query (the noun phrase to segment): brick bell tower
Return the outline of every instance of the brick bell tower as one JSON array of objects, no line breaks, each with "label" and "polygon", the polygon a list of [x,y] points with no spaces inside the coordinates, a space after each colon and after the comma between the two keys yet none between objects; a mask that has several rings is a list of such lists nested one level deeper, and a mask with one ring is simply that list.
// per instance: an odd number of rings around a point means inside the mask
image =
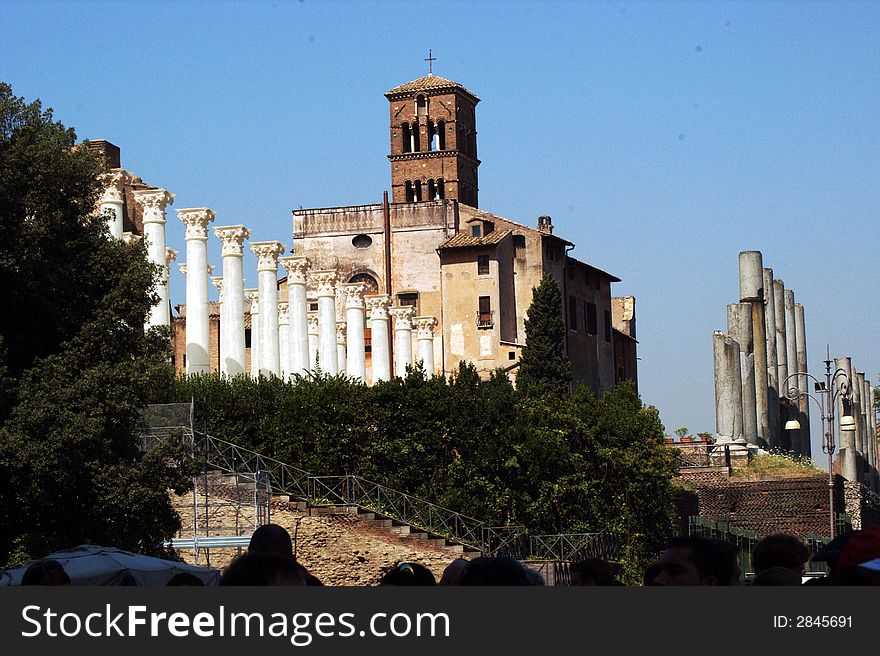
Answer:
[{"label": "brick bell tower", "polygon": [[429,73],[429,75],[391,89],[385,94],[390,104],[390,119],[392,198],[393,203],[420,202],[449,198],[474,207],[478,207],[478,183],[477,170],[480,162],[477,158],[475,108],[480,99],[459,84]]}]

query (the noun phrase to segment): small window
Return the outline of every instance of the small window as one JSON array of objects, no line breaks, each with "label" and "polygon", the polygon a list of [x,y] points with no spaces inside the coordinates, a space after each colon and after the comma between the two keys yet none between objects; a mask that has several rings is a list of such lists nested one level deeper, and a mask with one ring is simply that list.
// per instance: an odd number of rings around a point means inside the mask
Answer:
[{"label": "small window", "polygon": [[508,353],[508,359],[511,361],[515,360],[515,352],[512,351]]},{"label": "small window", "polygon": [[318,303],[316,302],[310,302],[309,305],[309,310],[310,312],[314,312],[318,311]]},{"label": "small window", "polygon": [[488,255],[480,255],[477,257],[478,271],[478,275],[489,275],[490,271],[490,265],[489,263],[490,259]]},{"label": "small window", "polygon": [[420,180],[416,180],[414,184],[414,202],[421,202],[423,197],[422,190],[422,183]]},{"label": "small window", "polygon": [[439,199],[445,199],[445,182],[443,178],[437,179],[437,191]]},{"label": "small window", "polygon": [[362,249],[367,248],[372,245],[372,240],[370,236],[363,234],[355,236],[352,240],[352,245],[356,248]]},{"label": "small window", "polygon": [[471,226],[471,236],[474,237],[480,237],[481,235],[481,228],[479,224],[476,224]]},{"label": "small window", "polygon": [[577,299],[573,296],[569,296],[569,329],[576,331],[578,323],[577,303]]},{"label": "small window", "polygon": [[414,308],[417,315],[418,313],[418,305],[419,295],[416,291],[411,293],[399,293],[397,296],[399,306],[409,306]]},{"label": "small window", "polygon": [[611,315],[610,311],[605,310],[604,315],[604,322],[605,342],[612,342],[612,330]]},{"label": "small window", "polygon": [[403,123],[401,127],[402,151],[404,153],[410,153],[412,150],[412,135],[409,123]]},{"label": "small window", "polygon": [[405,202],[414,202],[415,198],[414,189],[411,181],[405,181]]},{"label": "small window", "polygon": [[446,130],[445,122],[441,120],[437,124],[437,132],[439,140],[438,143],[438,150],[446,150],[446,138],[445,134]]},{"label": "small window", "polygon": [[245,332],[245,347],[247,348],[251,348],[252,337],[252,333],[251,329],[246,329]]},{"label": "small window", "polygon": [[526,245],[526,239],[524,235],[514,235],[513,240],[514,246],[516,250],[525,249]]},{"label": "small window", "polygon": [[588,302],[586,305],[587,322],[587,326],[586,328],[587,334],[593,335],[597,335],[597,308],[595,303]]},{"label": "small window", "polygon": [[492,321],[491,300],[489,296],[482,296],[478,298],[478,314],[477,321],[478,327],[491,327],[493,322]]}]

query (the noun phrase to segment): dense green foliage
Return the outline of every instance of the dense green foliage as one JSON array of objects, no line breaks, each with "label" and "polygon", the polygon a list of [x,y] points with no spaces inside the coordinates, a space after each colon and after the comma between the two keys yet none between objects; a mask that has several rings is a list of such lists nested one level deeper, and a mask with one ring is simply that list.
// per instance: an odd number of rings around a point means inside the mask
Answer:
[{"label": "dense green foliage", "polygon": [[629,561],[642,563],[643,552],[655,554],[671,530],[671,479],[676,465],[671,452],[663,446],[663,430],[656,409],[644,407],[630,383],[620,385],[597,400],[587,386],[579,386],[573,395],[535,395],[517,391],[502,372],[482,382],[473,367],[465,364],[448,382],[439,376],[427,379],[416,370],[409,377],[368,386],[339,377],[301,378],[289,385],[273,377],[256,382],[242,376],[231,381],[212,376],[182,378],[170,383],[159,402],[199,401],[196,422],[204,431],[243,445],[320,475],[354,473],[497,525],[513,524],[546,533],[612,530],[628,537]]},{"label": "dense green foliage", "polygon": [[93,215],[99,191],[98,175],[103,165],[87,149],[75,146],[75,133],[52,119],[52,112],[14,96],[9,85],[0,84],[0,271],[0,463],[0,563],[12,563],[87,541],[151,553],[162,552],[162,541],[180,526],[166,492],[169,487],[183,490],[189,483],[190,458],[179,446],[167,445],[145,455],[139,450],[139,412],[159,374],[167,371],[167,332],[143,332],[144,320],[156,296],[152,291],[156,269],[146,261],[144,245],[128,245],[109,238],[104,219]]},{"label": "dense green foliage", "polygon": [[565,339],[566,329],[561,310],[562,297],[559,287],[551,275],[545,274],[539,286],[533,289],[533,298],[524,324],[526,343],[521,356],[517,384],[521,389],[534,393],[551,392],[557,394],[568,393],[572,377],[571,363],[565,354]]}]

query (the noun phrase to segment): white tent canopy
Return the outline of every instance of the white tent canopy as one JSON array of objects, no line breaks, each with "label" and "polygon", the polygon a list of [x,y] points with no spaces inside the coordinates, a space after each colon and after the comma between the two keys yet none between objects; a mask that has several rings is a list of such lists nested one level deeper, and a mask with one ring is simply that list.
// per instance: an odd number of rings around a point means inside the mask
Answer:
[{"label": "white tent canopy", "polygon": [[[164,586],[175,575],[181,573],[190,573],[202,580],[205,585],[216,585],[219,580],[219,570],[199,567],[180,562],[136,554],[111,547],[105,547],[94,545],[81,545],[77,547],[52,553],[44,558],[59,561],[70,578],[72,585],[92,586],[117,585]],[[23,565],[0,572],[0,586],[20,585],[22,577],[34,560]]]}]

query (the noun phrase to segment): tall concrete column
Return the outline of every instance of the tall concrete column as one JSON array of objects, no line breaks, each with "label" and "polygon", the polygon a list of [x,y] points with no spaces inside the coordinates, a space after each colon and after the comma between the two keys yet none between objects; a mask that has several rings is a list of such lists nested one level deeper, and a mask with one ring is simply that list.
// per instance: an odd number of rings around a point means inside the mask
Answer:
[{"label": "tall concrete column", "polygon": [[435,372],[434,353],[434,330],[438,323],[436,318],[429,316],[422,316],[413,318],[413,322],[417,331],[418,356],[427,377],[429,378],[433,376]]},{"label": "tall concrete column", "polygon": [[309,341],[307,287],[307,275],[311,265],[309,258],[288,256],[280,259],[280,263],[287,273],[289,320],[289,363],[288,367],[291,375],[302,374],[310,370],[314,363],[309,361]]},{"label": "tall concrete column", "polygon": [[[754,383],[752,387],[755,399],[754,403],[756,434],[755,443],[759,443],[761,439],[772,445],[775,435],[771,417],[769,398],[769,383],[767,373],[767,361],[764,301],[765,297],[763,261],[761,251],[743,251],[738,254],[740,303],[749,303],[751,312],[751,345],[746,351],[746,355],[751,355]],[[753,407],[750,401],[748,407]]]},{"label": "tall concrete column", "polygon": [[279,347],[279,365],[281,378],[285,381],[289,381],[289,314],[288,312],[289,306],[288,302],[278,302],[278,325]]},{"label": "tall concrete column", "polygon": [[207,228],[209,223],[214,221],[215,213],[207,208],[188,208],[177,211],[179,219],[185,224],[186,258],[187,273],[186,278],[186,374],[210,373],[210,359],[209,354],[210,344],[208,302]]},{"label": "tall concrete column", "polygon": [[337,365],[340,373],[347,374],[347,354],[346,345],[347,325],[345,321],[337,321],[336,328]]},{"label": "tall concrete column", "polygon": [[336,346],[336,309],[335,290],[337,279],[336,271],[330,270],[312,271],[311,278],[316,286],[318,301],[319,345],[319,355],[320,367],[325,374],[334,375],[338,373],[338,356]]},{"label": "tall concrete column", "polygon": [[126,184],[131,184],[131,175],[122,168],[112,169],[109,173],[101,175],[101,181],[105,187],[100,202],[99,211],[106,219],[111,238],[122,239],[123,229],[124,188]]},{"label": "tall concrete column", "polygon": [[728,334],[737,342],[740,352],[740,359],[743,414],[743,435],[748,444],[758,445],[758,426],[756,408],[756,396],[752,312],[752,304],[748,303],[728,304]]},{"label": "tall concrete column", "polygon": [[[838,438],[837,443],[840,447],[839,455],[841,475],[849,481],[858,481],[857,461],[855,443],[855,431],[840,430],[841,418],[846,415],[853,415],[851,390],[848,395],[838,394],[836,413],[836,423],[838,430]],[[847,384],[851,386],[852,376],[851,358],[847,357],[835,358],[834,365],[835,371],[842,370],[845,375]],[[842,383],[843,375],[836,378],[838,386]]]},{"label": "tall concrete column", "polygon": [[261,336],[260,351],[260,374],[280,376],[280,361],[278,323],[278,296],[277,280],[278,258],[284,251],[284,245],[277,241],[266,241],[262,242],[251,242],[251,249],[258,257],[258,280],[261,318],[260,325]]},{"label": "tall concrete column", "polygon": [[809,386],[807,353],[805,329],[805,317],[803,305],[798,303],[795,307],[795,326],[797,371],[802,373],[798,378],[798,387],[801,393],[799,401],[800,421],[801,427],[800,431],[801,443],[800,453],[807,458],[812,458],[811,433],[809,399],[807,395],[811,391]]},{"label": "tall concrete column", "polygon": [[227,373],[224,369],[225,356],[227,349],[227,337],[226,332],[228,329],[228,324],[226,320],[226,306],[225,308],[223,289],[224,285],[222,276],[217,277],[211,277],[210,281],[213,286],[218,289],[219,325],[218,356],[218,369],[221,375],[226,375]]},{"label": "tall concrete column", "polygon": [[395,342],[395,375],[402,378],[406,376],[406,367],[413,365],[412,340],[412,320],[414,313],[414,309],[410,306],[402,306],[400,307],[393,307],[388,311],[394,320]]},{"label": "tall concrete column", "polygon": [[316,364],[320,361],[319,326],[318,311],[310,311],[307,315],[308,337],[309,359],[309,364],[308,371],[315,372]]},{"label": "tall concrete column", "polygon": [[[244,241],[250,237],[250,231],[242,225],[216,227],[213,231],[222,243],[222,267],[225,290],[224,298],[225,316],[221,317],[221,330],[225,320],[227,325],[225,342],[226,346],[221,362],[221,372],[233,377],[244,374],[246,370],[245,312],[244,303],[245,297],[242,261]],[[252,344],[255,332],[252,325]]]},{"label": "tall concrete column", "polygon": [[366,297],[365,302],[370,313],[371,327],[371,360],[372,380],[373,384],[383,380],[391,380],[391,365],[388,330],[390,298],[387,294]]},{"label": "tall concrete column", "polygon": [[[788,388],[800,389],[799,376],[795,376],[798,372],[797,364],[796,321],[795,301],[793,290],[785,289],[784,296],[785,330],[786,342],[786,367],[789,376],[794,376],[788,380]],[[788,431],[789,449],[796,455],[800,455],[801,447],[801,429]],[[799,405],[796,400],[787,407],[788,418],[800,420],[800,410]]]},{"label": "tall concrete column", "polygon": [[769,268],[763,268],[765,320],[765,336],[767,360],[769,437],[767,441],[772,447],[779,448],[782,423],[780,417],[780,398],[784,395],[784,391],[780,389],[780,382],[778,376],[778,359],[776,343],[775,298],[773,279],[773,270]]},{"label": "tall concrete column", "polygon": [[250,302],[251,334],[251,347],[250,374],[253,379],[258,379],[260,371],[260,317],[259,294],[258,289],[246,289],[245,296]]},{"label": "tall concrete column", "polygon": [[348,375],[357,380],[366,382],[365,343],[364,331],[365,323],[365,311],[364,298],[365,286],[360,283],[349,283],[339,285],[339,289],[344,297],[346,318],[347,347],[346,370]]},{"label": "tall concrete column", "polygon": [[717,330],[713,336],[714,375],[716,410],[716,431],[718,443],[737,443],[744,444],[742,413],[742,393],[739,344],[728,335]]},{"label": "tall concrete column", "polygon": [[156,290],[160,300],[152,308],[147,321],[147,326],[170,326],[170,309],[167,302],[168,296],[168,281],[166,276],[162,275],[166,262],[166,207],[173,204],[174,195],[164,189],[134,190],[134,199],[142,208],[144,238],[146,241],[148,261],[160,268],[160,277],[156,285]]}]

